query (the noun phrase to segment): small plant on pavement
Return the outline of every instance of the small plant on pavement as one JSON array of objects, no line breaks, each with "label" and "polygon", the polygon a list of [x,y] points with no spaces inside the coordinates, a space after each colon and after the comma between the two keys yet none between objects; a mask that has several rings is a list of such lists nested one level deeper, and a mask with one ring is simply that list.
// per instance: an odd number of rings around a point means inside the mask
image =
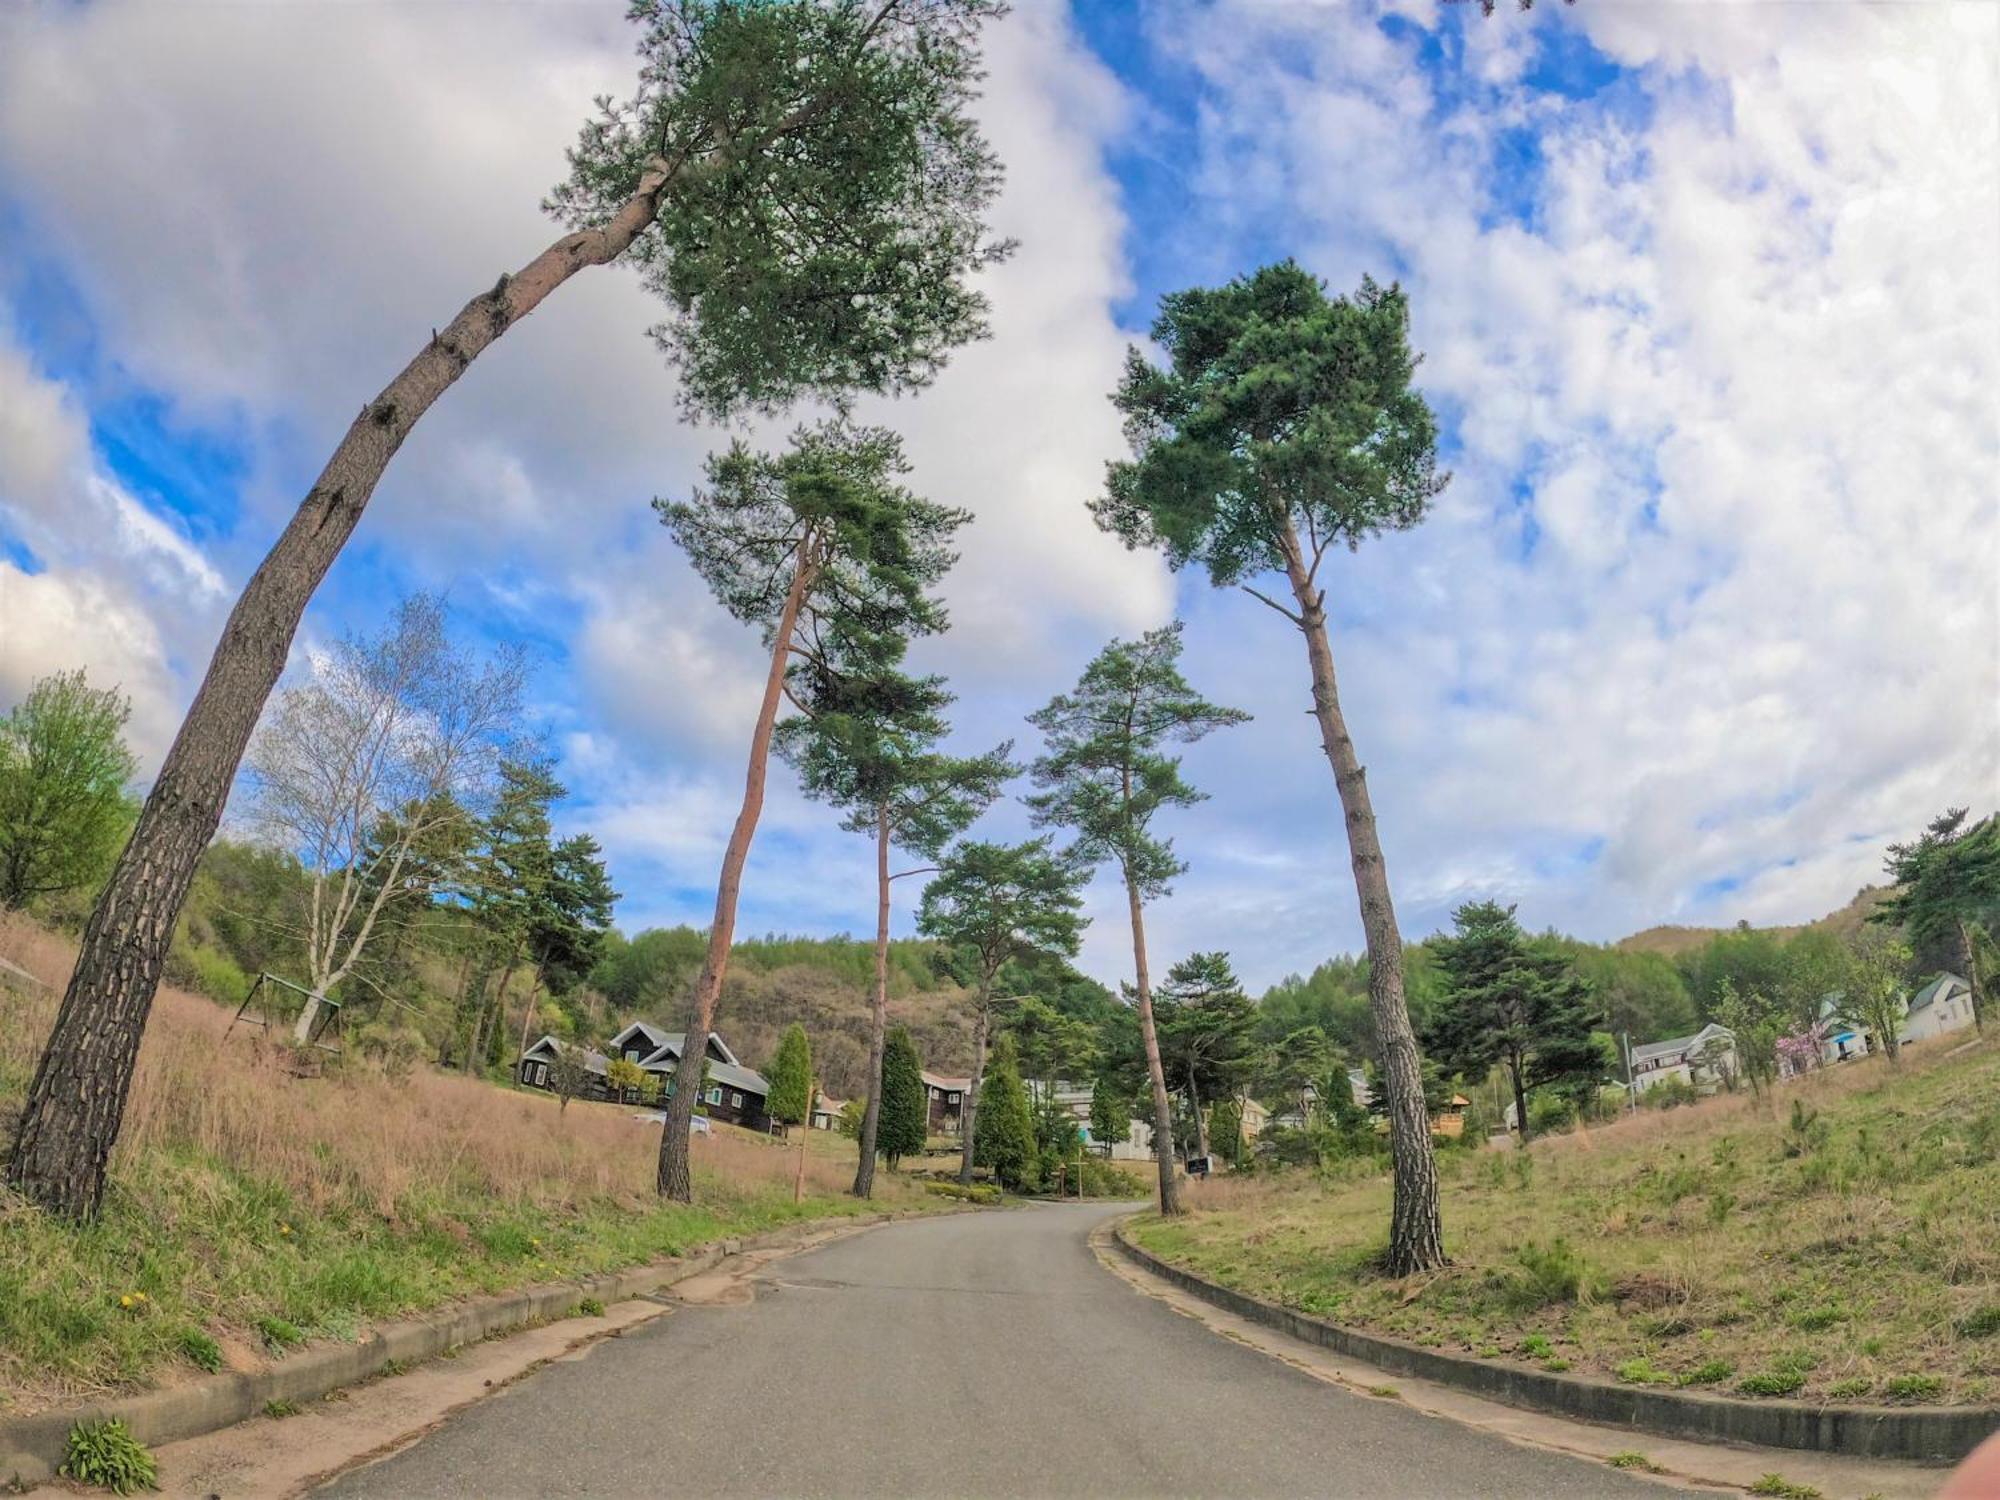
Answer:
[{"label": "small plant on pavement", "polygon": [[59,1473],[78,1482],[103,1488],[122,1496],[157,1488],[155,1459],[119,1419],[77,1424],[68,1434],[66,1455]]},{"label": "small plant on pavement", "polygon": [[1823,1500],[1823,1492],[1815,1487],[1786,1480],[1781,1474],[1767,1473],[1749,1487],[1749,1494],[1774,1497],[1778,1500]]},{"label": "small plant on pavement", "polygon": [[1665,1467],[1655,1463],[1642,1453],[1628,1450],[1614,1454],[1607,1459],[1607,1463],[1614,1468],[1634,1470],[1650,1473],[1666,1473]]}]

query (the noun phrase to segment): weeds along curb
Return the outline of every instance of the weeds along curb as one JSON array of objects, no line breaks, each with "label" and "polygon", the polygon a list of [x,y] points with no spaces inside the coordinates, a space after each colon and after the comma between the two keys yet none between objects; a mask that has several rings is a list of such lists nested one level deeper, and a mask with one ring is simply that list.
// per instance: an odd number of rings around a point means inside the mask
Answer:
[{"label": "weeds along curb", "polygon": [[1121,1221],[1112,1233],[1120,1252],[1142,1268],[1205,1301],[1255,1323],[1390,1371],[1469,1391],[1504,1404],[1668,1437],[1942,1465],[1954,1464],[2000,1427],[2000,1408],[1874,1408],[1818,1405],[1788,1400],[1747,1401],[1560,1375],[1441,1352],[1396,1339],[1356,1332],[1212,1282],[1165,1261],[1130,1242]]},{"label": "weeds along curb", "polygon": [[743,1250],[782,1246],[828,1228],[867,1227],[904,1217],[896,1212],[811,1221],[745,1240],[727,1238],[689,1255],[576,1281],[547,1284],[471,1299],[413,1319],[383,1326],[352,1343],[304,1350],[258,1372],[231,1372],[168,1389],[112,1398],[81,1407],[0,1420],[0,1485],[10,1476],[19,1487],[53,1479],[66,1454],[68,1434],[76,1423],[117,1418],[148,1448],[202,1435],[259,1415],[270,1402],[306,1403],[399,1366],[422,1362],[497,1334],[570,1316],[581,1301],[593,1298],[607,1305],[662,1289],[706,1271]]}]

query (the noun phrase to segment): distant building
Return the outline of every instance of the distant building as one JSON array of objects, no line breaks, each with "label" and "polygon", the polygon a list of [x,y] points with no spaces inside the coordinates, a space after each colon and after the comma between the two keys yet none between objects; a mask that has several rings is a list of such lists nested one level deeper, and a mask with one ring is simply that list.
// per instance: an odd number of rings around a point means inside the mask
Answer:
[{"label": "distant building", "polygon": [[1671,1079],[1705,1092],[1725,1086],[1739,1074],[1735,1034],[1719,1024],[1710,1023],[1695,1034],[1632,1046],[1630,1060],[1632,1083],[1642,1093]]},{"label": "distant building", "polygon": [[[760,1131],[769,1130],[768,1083],[761,1075],[743,1065],[718,1035],[710,1034],[706,1051],[707,1078],[702,1101],[710,1118]],[[614,1096],[607,1079],[609,1056],[619,1056],[661,1079],[661,1095],[670,1094],[686,1039],[682,1032],[667,1032],[643,1022],[633,1022],[611,1039],[608,1054],[586,1049],[585,1066],[588,1082],[579,1097],[612,1100]],[[546,1034],[523,1052],[515,1068],[523,1086],[550,1089],[554,1057],[572,1045]],[[627,1088],[615,1102],[636,1102],[637,1095]]]},{"label": "distant building", "polygon": [[812,1128],[829,1131],[838,1129],[847,1101],[821,1093],[818,1097],[811,1114],[810,1123]]},{"label": "distant building", "polygon": [[1922,1042],[1973,1026],[1974,1020],[1970,987],[1964,979],[1949,971],[1937,975],[1910,999],[1906,1016],[1899,1030],[1899,1039],[1905,1045]]},{"label": "distant building", "polygon": [[928,1130],[930,1134],[957,1134],[961,1131],[965,1099],[970,1089],[970,1077],[955,1077],[923,1071],[921,1077],[926,1090]]}]

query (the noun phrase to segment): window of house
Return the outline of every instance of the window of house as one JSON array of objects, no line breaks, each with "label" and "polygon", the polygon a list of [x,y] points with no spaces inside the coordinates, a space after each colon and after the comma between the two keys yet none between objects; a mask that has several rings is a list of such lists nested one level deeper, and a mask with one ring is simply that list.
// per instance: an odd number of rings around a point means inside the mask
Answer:
[{"label": "window of house", "polygon": [[947,1102],[955,1104],[959,1102],[959,1095],[956,1091],[947,1095]]},{"label": "window of house", "polygon": [[709,1088],[706,1096],[707,1102],[711,1105],[720,1105],[722,1098],[722,1091],[719,1086]]},{"label": "window of house", "polygon": [[732,1092],[730,1098],[732,1107],[740,1108],[743,1104],[743,1094],[736,1092]]}]

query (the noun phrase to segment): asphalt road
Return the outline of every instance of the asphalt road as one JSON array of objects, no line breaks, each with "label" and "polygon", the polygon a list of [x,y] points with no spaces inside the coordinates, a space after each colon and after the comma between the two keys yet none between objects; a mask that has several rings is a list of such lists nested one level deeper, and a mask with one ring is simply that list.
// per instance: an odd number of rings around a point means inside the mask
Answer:
[{"label": "asphalt road", "polygon": [[1040,1206],[895,1224],[766,1267],[748,1304],[689,1307],[543,1370],[461,1413],[405,1451],[344,1476],[319,1493],[337,1496],[847,1496],[851,1495],[1170,1496],[1642,1497],[1661,1500],[1662,1486],[1583,1460],[1531,1449],[1385,1401],[1347,1393],[1209,1331],[1111,1276],[1091,1255],[1085,1237],[1113,1208]]}]

